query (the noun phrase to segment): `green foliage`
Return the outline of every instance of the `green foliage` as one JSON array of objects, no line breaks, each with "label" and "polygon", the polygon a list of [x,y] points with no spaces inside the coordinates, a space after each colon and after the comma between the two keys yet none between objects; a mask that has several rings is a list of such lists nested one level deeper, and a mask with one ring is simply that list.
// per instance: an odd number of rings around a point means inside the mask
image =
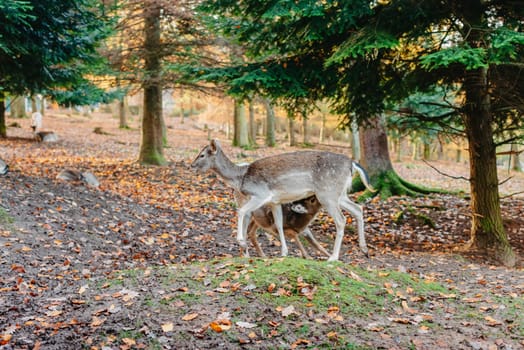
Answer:
[{"label": "green foliage", "polygon": [[446,68],[454,64],[459,64],[463,66],[468,70],[488,67],[487,56],[487,50],[484,48],[471,48],[466,45],[464,47],[454,47],[437,51],[421,57],[421,67],[430,71],[439,68]]},{"label": "green foliage", "polygon": [[109,22],[102,14],[99,2],[94,0],[52,1],[31,0],[25,1],[18,1],[14,0],[0,5],[0,9],[6,9],[0,15],[5,22],[0,30],[0,86],[6,91],[12,93],[33,93],[40,92],[45,93],[56,88],[74,88],[75,84],[79,81],[86,85],[84,76],[91,64],[98,64],[98,56],[97,49],[101,40],[107,37],[110,31]]},{"label": "green foliage", "polygon": [[[226,0],[222,1],[205,1],[201,9],[210,15],[207,21],[216,32],[243,46],[250,63],[209,70],[199,76],[202,80],[219,82],[226,85],[234,96],[248,96],[253,92],[267,96],[274,100],[284,100],[286,106],[298,108],[297,104],[325,97],[333,102],[335,111],[344,116],[344,124],[349,125],[351,115],[362,120],[383,112],[392,104],[397,104],[412,94],[437,84],[460,89],[466,71],[497,66],[497,74],[490,77],[493,90],[494,111],[505,111],[506,117],[510,109],[524,110],[524,106],[519,98],[524,91],[521,74],[507,75],[510,71],[517,71],[523,56],[522,12],[513,4],[496,5],[486,4],[482,7],[464,5],[459,1],[450,1],[448,6],[444,6],[438,1],[413,2],[405,0],[381,2],[357,1],[269,1],[249,0],[240,2]],[[471,29],[469,17],[481,12],[485,21],[477,23]],[[474,47],[470,42],[471,35],[483,36]],[[505,78],[513,81],[516,90],[509,90]],[[450,22],[461,24],[454,27]],[[502,116],[497,122],[504,123]]]}]

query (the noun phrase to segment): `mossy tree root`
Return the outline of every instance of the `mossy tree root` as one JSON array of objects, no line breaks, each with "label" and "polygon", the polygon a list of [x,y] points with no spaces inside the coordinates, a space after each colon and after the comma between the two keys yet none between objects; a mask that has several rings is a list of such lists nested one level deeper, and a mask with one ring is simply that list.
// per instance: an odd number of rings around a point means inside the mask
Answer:
[{"label": "mossy tree root", "polygon": [[434,193],[450,193],[443,190],[430,188],[413,184],[403,179],[393,170],[391,170],[382,172],[377,175],[371,177],[371,183],[377,192],[366,190],[359,176],[353,180],[352,187],[354,192],[365,190],[363,194],[359,196],[358,201],[363,201],[376,196],[380,196],[380,198],[385,199],[394,196],[407,196],[414,197]]}]

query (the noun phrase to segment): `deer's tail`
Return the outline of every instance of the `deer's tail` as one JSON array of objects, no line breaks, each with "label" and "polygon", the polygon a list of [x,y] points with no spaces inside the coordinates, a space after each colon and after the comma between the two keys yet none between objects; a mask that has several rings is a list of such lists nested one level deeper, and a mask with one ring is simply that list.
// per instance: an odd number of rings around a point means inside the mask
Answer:
[{"label": "deer's tail", "polygon": [[371,186],[368,174],[362,166],[356,162],[352,161],[352,168],[353,172],[357,171],[358,172],[365,187],[372,192],[376,192],[376,190]]}]

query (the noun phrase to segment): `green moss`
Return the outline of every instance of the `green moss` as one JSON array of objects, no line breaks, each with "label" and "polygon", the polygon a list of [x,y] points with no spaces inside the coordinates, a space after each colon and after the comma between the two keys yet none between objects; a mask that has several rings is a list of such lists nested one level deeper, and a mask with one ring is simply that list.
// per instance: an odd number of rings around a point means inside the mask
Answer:
[{"label": "green moss", "polygon": [[143,165],[159,165],[159,166],[167,164],[167,162],[163,154],[159,152],[153,151],[151,149],[151,151],[143,153],[140,154],[139,163]]},{"label": "green moss", "polygon": [[6,230],[9,231],[13,231],[14,229],[13,225],[14,221],[14,219],[9,215],[7,211],[5,211],[1,206],[0,209],[0,229]]},{"label": "green moss", "polygon": [[372,192],[366,189],[360,177],[354,177],[352,184],[352,188],[354,192],[363,191],[365,192],[357,198],[360,203],[378,195],[380,198],[385,199],[394,196],[407,196],[414,197],[426,194],[435,193],[449,193],[448,191],[440,190],[442,189],[429,188],[422,186],[413,184],[403,179],[394,171],[390,170],[371,177],[370,181],[376,192]]}]

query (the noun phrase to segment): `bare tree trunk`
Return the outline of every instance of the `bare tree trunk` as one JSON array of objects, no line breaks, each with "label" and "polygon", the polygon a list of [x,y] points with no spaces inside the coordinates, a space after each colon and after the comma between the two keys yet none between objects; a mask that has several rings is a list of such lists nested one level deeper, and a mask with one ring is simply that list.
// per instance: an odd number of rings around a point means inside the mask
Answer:
[{"label": "bare tree trunk", "polygon": [[266,99],[265,98],[264,103],[266,110],[266,125],[265,140],[265,144],[270,147],[274,147],[276,145],[275,124],[275,113],[270,101]]},{"label": "bare tree trunk", "polygon": [[40,111],[43,117],[44,116],[46,115],[46,98],[43,96],[42,95],[41,102],[41,106]]},{"label": "bare tree trunk", "polygon": [[327,119],[327,117],[326,113],[322,112],[321,117],[321,123],[319,135],[319,143],[323,143],[325,140],[325,131]]},{"label": "bare tree trunk", "polygon": [[493,139],[492,118],[487,78],[488,73],[486,68],[480,68],[475,70],[467,71],[464,83],[466,94],[464,119],[469,146],[470,175],[472,221],[470,247],[484,249],[494,249],[494,256],[508,266],[514,266],[516,259],[515,254],[509,243],[508,237],[504,229],[500,205],[496,159],[496,147]]},{"label": "bare tree trunk", "polygon": [[6,129],[7,131],[6,125],[5,114],[6,110],[5,103],[5,97],[4,93],[0,90],[0,138],[6,138],[7,136]]},{"label": "bare tree trunk", "polygon": [[302,115],[302,122],[303,140],[303,144],[305,145],[309,144],[309,140],[308,125],[308,119],[304,112]]},{"label": "bare tree trunk", "polygon": [[255,120],[255,114],[254,103],[252,99],[249,103],[249,143],[252,145],[256,145],[257,130],[257,126]]},{"label": "bare tree trunk", "polygon": [[245,147],[249,146],[248,125],[245,113],[245,105],[241,102],[235,100],[234,115],[234,132],[233,145],[239,147]]},{"label": "bare tree trunk", "polygon": [[129,128],[127,120],[128,118],[129,108],[128,106],[127,95],[123,95],[119,100],[118,107],[119,105],[119,128],[124,129],[125,129]]},{"label": "bare tree trunk", "polygon": [[11,112],[10,114],[12,118],[23,118],[27,117],[25,107],[25,100],[24,96],[15,96],[11,97],[11,103],[10,108]]},{"label": "bare tree trunk", "polygon": [[161,69],[161,62],[159,48],[161,47],[160,39],[161,35],[160,20],[160,8],[152,8],[146,10],[144,21],[145,28],[144,30],[145,40],[144,44],[145,50],[145,64],[146,78],[143,84],[144,90],[144,109],[142,123],[142,136],[139,157],[139,162],[144,164],[161,165],[166,163],[163,152],[164,145],[163,134],[162,98]]},{"label": "bare tree trunk", "polygon": [[288,116],[288,136],[289,146],[295,146],[296,144],[294,129],[294,119],[292,116]]},{"label": "bare tree trunk", "polygon": [[511,166],[512,170],[522,172],[523,170],[522,162],[520,160],[519,155],[520,155],[517,144],[511,144]]},{"label": "bare tree trunk", "polygon": [[31,97],[31,109],[32,113],[38,112],[37,103],[37,97],[33,95]]},{"label": "bare tree trunk", "polygon": [[367,171],[371,178],[375,178],[385,172],[389,172],[393,171],[393,167],[390,158],[385,127],[381,117],[377,117],[371,122],[371,126],[366,128],[360,128],[360,139],[361,157],[360,161]]},{"label": "bare tree trunk", "polygon": [[427,143],[428,142],[423,142],[423,147],[422,158],[427,161],[430,160],[431,152],[431,144]]}]

